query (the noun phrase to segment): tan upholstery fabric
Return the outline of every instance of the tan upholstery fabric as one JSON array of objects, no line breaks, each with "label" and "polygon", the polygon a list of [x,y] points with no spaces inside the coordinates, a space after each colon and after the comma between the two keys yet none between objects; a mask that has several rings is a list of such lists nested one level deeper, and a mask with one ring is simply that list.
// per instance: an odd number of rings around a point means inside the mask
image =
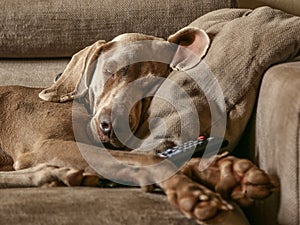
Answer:
[{"label": "tan upholstery fabric", "polygon": [[280,9],[292,14],[300,16],[300,4],[299,0],[238,0],[238,3],[239,7],[246,8],[253,8],[261,6],[270,6],[275,8]]},{"label": "tan upholstery fabric", "polygon": [[89,188],[86,187],[82,188],[53,188],[49,189],[45,188],[37,189],[39,188],[11,189],[1,190],[0,201],[2,203],[0,207],[0,220],[2,225],[36,225],[40,224],[55,225],[122,225],[126,224],[131,225],[137,224],[144,225],[196,225],[197,223],[188,219],[182,214],[171,206],[166,199],[166,196],[159,194],[150,194],[142,192],[140,189],[111,189]]},{"label": "tan upholstery fabric", "polygon": [[27,59],[21,60],[0,60],[0,86],[9,85],[19,85],[33,87],[44,87],[48,86],[53,83],[53,80],[56,75],[62,72],[68,63],[69,59],[57,59],[39,60]]},{"label": "tan upholstery fabric", "polygon": [[144,1],[134,0],[107,0],[103,1],[93,0],[51,0],[47,1],[33,0],[6,0],[0,2],[1,13],[0,18],[0,57],[59,57],[70,56],[79,50],[99,39],[109,40],[121,33],[131,32],[135,32],[151,34],[166,37],[205,13],[216,9],[234,6],[235,0],[229,0],[216,1],[206,0],[197,1],[191,0],[169,0],[165,1],[159,0]]},{"label": "tan upholstery fabric", "polygon": [[[164,122],[153,123],[152,130],[154,135],[149,136],[143,143],[145,149],[154,149],[147,147],[154,143],[160,143],[156,149],[162,148],[163,144],[171,140],[177,144],[200,134],[209,134],[213,126],[215,133],[212,135],[219,136],[224,134],[220,132],[223,125],[219,104],[211,111],[209,102],[217,102],[220,96],[213,95],[205,96],[203,92],[210,93],[217,93],[216,86],[210,85],[214,83],[208,77],[216,79],[223,92],[222,101],[225,101],[225,116],[227,120],[225,138],[230,142],[226,150],[233,151],[242,135],[253,111],[258,95],[260,83],[264,73],[270,66],[294,58],[300,51],[300,17],[293,16],[279,10],[275,10],[269,7],[263,7],[254,10],[240,9],[222,9],[207,14],[192,22],[189,26],[204,29],[212,39],[211,45],[203,61],[193,68],[184,72],[180,71],[173,71],[155,94],[150,106],[151,118],[159,118]],[[190,76],[189,72],[193,73],[201,79],[206,87],[199,87]],[[173,82],[178,85],[176,91],[172,91],[170,84]],[[205,69],[204,62],[208,66],[213,75],[209,74]],[[211,112],[217,114],[216,118],[212,124]],[[200,132],[197,124],[200,120]],[[181,108],[180,105],[191,106]],[[164,129],[165,123],[168,129]]]},{"label": "tan upholstery fabric", "polygon": [[259,165],[264,169],[276,175],[280,178],[281,188],[280,199],[273,199],[272,204],[263,204],[259,205],[260,212],[264,221],[259,224],[275,224],[276,217],[276,207],[280,201],[280,205],[278,217],[279,224],[284,225],[300,225],[300,213],[299,209],[300,201],[299,197],[300,161],[300,75],[300,62],[295,62],[276,66],[267,71],[263,80],[258,102],[256,129],[256,146]]},{"label": "tan upholstery fabric", "polygon": [[207,31],[209,35],[214,36],[212,43],[207,55],[204,59],[218,80],[223,91],[227,109],[227,131],[226,135],[228,140],[234,147],[243,132],[253,110],[259,88],[260,81],[263,74],[270,66],[296,56],[299,52],[300,48],[300,18],[292,16],[281,11],[272,9],[268,7],[262,7],[251,11],[235,9],[227,9],[216,11],[201,17],[190,25],[199,27]]}]

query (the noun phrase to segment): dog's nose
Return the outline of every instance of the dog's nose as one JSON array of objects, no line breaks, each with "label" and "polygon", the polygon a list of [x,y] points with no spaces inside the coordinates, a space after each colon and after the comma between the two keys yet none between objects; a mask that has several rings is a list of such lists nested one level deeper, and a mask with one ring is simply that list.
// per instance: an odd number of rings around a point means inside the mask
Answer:
[{"label": "dog's nose", "polygon": [[99,128],[102,134],[106,136],[109,136],[112,130],[111,115],[111,110],[106,108],[105,108],[103,109],[102,110],[99,119]]},{"label": "dog's nose", "polygon": [[103,134],[108,136],[110,134],[111,130],[111,123],[107,120],[104,120],[100,121],[100,129],[103,133]]}]

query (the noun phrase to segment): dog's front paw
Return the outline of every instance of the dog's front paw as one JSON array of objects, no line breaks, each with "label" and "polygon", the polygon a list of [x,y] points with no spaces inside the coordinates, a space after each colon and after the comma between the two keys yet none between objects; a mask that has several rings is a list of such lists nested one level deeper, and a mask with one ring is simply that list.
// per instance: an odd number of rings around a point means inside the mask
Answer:
[{"label": "dog's front paw", "polygon": [[83,172],[82,170],[79,170],[67,167],[59,167],[51,165],[43,164],[41,164],[37,166],[26,170],[31,178],[32,182],[34,186],[41,186],[45,187],[60,186],[64,185],[65,186],[79,186],[83,180],[84,179]]},{"label": "dog's front paw", "polygon": [[[275,177],[268,174],[259,168],[250,161],[249,160],[234,158],[236,157],[229,157],[226,161],[224,158],[224,163],[227,161],[231,161],[234,175],[236,176],[238,183],[232,190],[231,195],[231,199],[232,199],[242,206],[247,206],[252,204],[256,200],[261,200],[266,198],[274,192],[279,190],[279,182]],[[222,183],[220,183],[218,188],[222,189]]]},{"label": "dog's front paw", "polygon": [[164,190],[167,196],[170,203],[175,206],[183,213],[189,218],[193,218],[197,220],[197,222],[201,224],[205,221],[214,217],[218,216],[219,212],[224,211],[228,211],[233,209],[233,207],[223,199],[220,195],[193,181],[184,175],[180,174],[176,174],[171,178],[160,185]]},{"label": "dog's front paw", "polygon": [[227,199],[231,199],[238,203],[241,206],[249,206],[256,200],[260,200],[266,198],[273,192],[279,188],[279,183],[274,177],[267,174],[267,173],[260,169],[250,161],[245,159],[240,159],[224,154],[212,157],[211,159],[192,159],[183,170],[184,173],[189,175],[194,179],[205,183],[217,192],[220,193],[223,198]]}]

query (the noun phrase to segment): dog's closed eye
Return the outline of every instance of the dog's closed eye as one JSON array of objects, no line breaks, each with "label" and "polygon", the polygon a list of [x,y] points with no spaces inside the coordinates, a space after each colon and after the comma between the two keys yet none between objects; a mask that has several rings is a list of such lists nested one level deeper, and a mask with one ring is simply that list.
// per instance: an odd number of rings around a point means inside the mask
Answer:
[{"label": "dog's closed eye", "polygon": [[116,67],[105,67],[105,70],[104,68],[103,72],[106,77],[115,77],[117,76],[122,77],[120,76],[125,76],[128,68],[128,66],[127,66],[120,68],[120,69]]},{"label": "dog's closed eye", "polygon": [[104,68],[103,73],[106,77],[110,77],[114,75],[116,73],[112,71],[114,70],[109,69],[105,69]]},{"label": "dog's closed eye", "polygon": [[104,75],[109,76],[111,76],[115,74],[117,70],[118,66],[117,62],[113,61],[109,61],[108,63],[107,61],[103,67],[103,71]]}]

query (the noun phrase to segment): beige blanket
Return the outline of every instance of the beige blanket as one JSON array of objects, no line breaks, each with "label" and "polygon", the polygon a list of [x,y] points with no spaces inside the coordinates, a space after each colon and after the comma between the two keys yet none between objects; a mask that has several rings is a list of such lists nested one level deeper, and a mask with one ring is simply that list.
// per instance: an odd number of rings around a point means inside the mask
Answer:
[{"label": "beige blanket", "polygon": [[[236,9],[225,9],[214,11],[203,16],[191,23],[189,26],[197,27],[205,30],[211,38],[212,42],[204,61],[218,82],[222,90],[224,96],[225,110],[225,116],[227,120],[225,135],[230,143],[228,150],[232,150],[236,145],[243,132],[253,110],[258,95],[260,82],[265,71],[272,65],[283,62],[293,58],[299,54],[300,44],[300,17],[292,16],[281,11],[272,9],[268,7],[262,7],[254,10]],[[162,137],[167,135],[170,141],[174,140],[180,142],[182,137],[182,130],[186,131],[185,137],[196,135],[194,116],[189,116],[189,108],[193,108],[188,100],[181,96],[175,91],[169,91],[170,98],[174,98],[180,104],[185,104],[187,109],[182,110],[181,115],[176,112],[173,103],[168,103],[160,98],[155,98],[152,103],[151,110],[152,118],[159,117],[164,120],[164,127],[158,124],[152,129],[155,129],[154,135],[147,143],[163,141]],[[208,102],[213,100],[204,97],[204,93],[194,83],[189,77],[181,72],[172,72],[169,77],[172,80],[187,92],[195,105],[200,116],[201,133],[210,133],[212,128],[210,106]],[[215,120],[213,126],[215,131],[222,130],[223,122],[221,117],[219,125]],[[209,93],[214,92],[215,86],[206,86],[204,92]],[[163,85],[158,92],[158,95],[165,92],[167,86]],[[178,122],[179,117],[184,118],[183,124]],[[167,123],[168,130],[164,131],[164,128]],[[200,65],[199,76],[201,76],[201,67]],[[211,109],[215,111],[219,109]]]}]

